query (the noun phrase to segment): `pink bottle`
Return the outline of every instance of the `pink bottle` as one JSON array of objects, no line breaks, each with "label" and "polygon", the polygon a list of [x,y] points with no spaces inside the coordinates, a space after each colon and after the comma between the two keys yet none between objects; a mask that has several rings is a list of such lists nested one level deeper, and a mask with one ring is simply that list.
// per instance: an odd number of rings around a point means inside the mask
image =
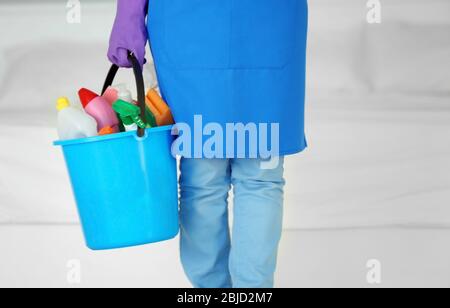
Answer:
[{"label": "pink bottle", "polygon": [[86,112],[94,118],[97,122],[99,131],[106,127],[111,127],[115,132],[119,132],[119,121],[115,112],[107,100],[93,92],[84,88],[79,91],[80,100]]},{"label": "pink bottle", "polygon": [[111,86],[110,85],[102,96],[105,100],[106,99],[111,106],[118,100],[118,91],[115,87]]},{"label": "pink bottle", "polygon": [[104,98],[109,102],[111,106],[119,99],[133,104],[138,105],[138,103],[134,100],[133,100],[131,92],[128,90],[125,84],[118,84],[120,85],[113,86],[109,86],[105,92],[102,96]]}]

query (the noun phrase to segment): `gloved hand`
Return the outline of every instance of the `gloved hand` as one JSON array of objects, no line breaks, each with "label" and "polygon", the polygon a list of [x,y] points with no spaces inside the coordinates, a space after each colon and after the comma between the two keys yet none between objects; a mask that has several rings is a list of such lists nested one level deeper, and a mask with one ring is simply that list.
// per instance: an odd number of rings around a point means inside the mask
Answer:
[{"label": "gloved hand", "polygon": [[146,20],[148,0],[118,0],[117,13],[111,34],[108,55],[109,60],[120,67],[131,68],[131,64],[128,58],[128,50],[134,53],[142,68],[145,63],[145,48],[148,37],[146,25]]}]

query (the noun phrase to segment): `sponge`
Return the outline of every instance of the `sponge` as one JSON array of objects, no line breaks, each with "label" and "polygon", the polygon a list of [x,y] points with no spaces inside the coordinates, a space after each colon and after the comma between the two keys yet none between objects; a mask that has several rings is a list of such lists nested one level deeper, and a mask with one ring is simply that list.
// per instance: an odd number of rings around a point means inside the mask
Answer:
[{"label": "sponge", "polygon": [[162,126],[171,125],[175,123],[173,116],[169,107],[165,101],[163,100],[155,89],[152,89],[148,91],[146,98],[146,105],[147,107],[155,117],[157,126]]}]

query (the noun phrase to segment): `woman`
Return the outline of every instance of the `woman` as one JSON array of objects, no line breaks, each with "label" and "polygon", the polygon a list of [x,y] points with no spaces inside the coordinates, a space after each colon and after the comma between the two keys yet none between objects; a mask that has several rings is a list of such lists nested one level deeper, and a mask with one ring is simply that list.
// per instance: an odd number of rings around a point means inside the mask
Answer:
[{"label": "woman", "polygon": [[[192,149],[184,153],[181,163],[181,202],[181,258],[186,274],[195,287],[273,287],[278,247],[282,229],[283,195],[284,182],[283,175],[284,156],[300,152],[307,148],[304,133],[304,103],[307,20],[307,0],[118,0],[118,10],[110,41],[109,60],[122,67],[131,67],[127,57],[127,50],[133,51],[143,66],[146,42],[149,38],[161,91],[172,110],[177,123],[185,123],[187,127],[195,127],[200,116],[202,123],[213,123],[223,131],[216,135],[213,157],[204,152],[212,131],[197,136]],[[231,238],[228,221],[228,194],[232,185],[234,189],[234,223]],[[268,156],[263,145],[276,150],[271,156],[278,163],[265,165]],[[265,128],[269,126],[273,129],[267,134],[260,131],[255,144],[254,128]],[[238,127],[244,127],[244,138],[234,138]],[[234,125],[235,131],[230,131],[228,125]]]}]

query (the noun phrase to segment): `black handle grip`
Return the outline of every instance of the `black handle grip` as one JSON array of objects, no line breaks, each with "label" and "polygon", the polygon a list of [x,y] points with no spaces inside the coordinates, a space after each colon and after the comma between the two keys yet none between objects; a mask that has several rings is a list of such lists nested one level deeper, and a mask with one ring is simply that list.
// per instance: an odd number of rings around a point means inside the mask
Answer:
[{"label": "black handle grip", "polygon": [[[146,105],[145,100],[145,88],[143,75],[142,70],[138,61],[132,52],[129,52],[128,58],[132,64],[134,74],[136,83],[138,99],[138,103],[140,108],[141,114],[141,119],[145,122],[145,109]],[[120,67],[114,64],[113,64],[110,69],[107,76],[101,93],[104,94],[108,87],[112,85],[116,75]],[[138,127],[137,135],[142,138],[145,134],[145,129]]]}]

